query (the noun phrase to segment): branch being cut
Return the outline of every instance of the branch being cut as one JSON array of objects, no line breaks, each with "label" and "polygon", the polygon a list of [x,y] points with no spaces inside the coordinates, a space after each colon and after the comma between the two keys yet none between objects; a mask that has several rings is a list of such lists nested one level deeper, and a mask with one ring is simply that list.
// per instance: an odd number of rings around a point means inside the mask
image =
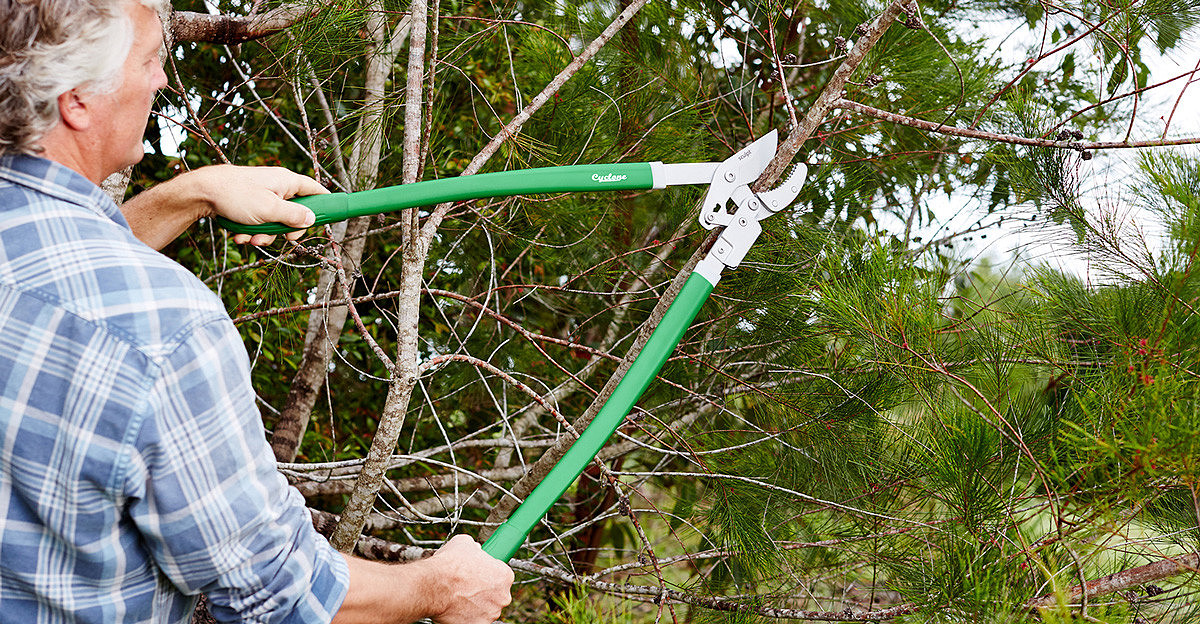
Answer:
[{"label": "branch being cut", "polygon": [[313,5],[287,4],[261,14],[246,16],[222,15],[212,15],[187,11],[173,11],[170,18],[170,29],[174,42],[205,42],[218,44],[233,45],[255,40],[286,29],[314,14],[317,10]]},{"label": "branch being cut", "polygon": [[916,0],[894,0],[891,4],[869,25],[847,53],[843,61],[807,112],[798,127],[794,128],[778,149],[775,157],[752,187],[753,192],[761,192],[772,187],[778,181],[802,146],[813,134],[837,101],[841,99],[847,82],[870,51],[900,14],[916,10]]}]

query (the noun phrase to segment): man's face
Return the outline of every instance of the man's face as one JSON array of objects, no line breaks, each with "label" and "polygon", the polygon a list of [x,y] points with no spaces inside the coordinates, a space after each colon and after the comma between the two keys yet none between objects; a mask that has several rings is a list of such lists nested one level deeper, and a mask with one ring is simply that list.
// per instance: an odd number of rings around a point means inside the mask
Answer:
[{"label": "man's face", "polygon": [[134,42],[123,67],[120,84],[113,92],[91,98],[100,132],[97,136],[104,144],[103,149],[105,169],[110,172],[119,171],[140,161],[144,154],[143,137],[155,93],[167,84],[159,54],[163,42],[161,22],[154,11],[133,0],[128,0],[123,4],[134,26]]}]

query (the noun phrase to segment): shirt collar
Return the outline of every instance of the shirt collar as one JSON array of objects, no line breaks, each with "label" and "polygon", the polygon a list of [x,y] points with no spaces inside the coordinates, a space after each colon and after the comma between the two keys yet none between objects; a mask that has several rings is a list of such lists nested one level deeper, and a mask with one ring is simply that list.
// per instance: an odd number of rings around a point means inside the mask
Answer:
[{"label": "shirt collar", "polygon": [[53,161],[25,154],[0,155],[0,178],[43,194],[83,207],[128,229],[128,223],[113,200],[101,189],[89,180],[73,170]]}]

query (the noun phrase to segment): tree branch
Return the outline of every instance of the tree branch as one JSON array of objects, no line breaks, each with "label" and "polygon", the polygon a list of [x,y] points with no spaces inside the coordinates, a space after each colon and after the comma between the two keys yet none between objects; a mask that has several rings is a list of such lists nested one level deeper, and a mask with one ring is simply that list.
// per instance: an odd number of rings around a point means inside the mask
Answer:
[{"label": "tree branch", "polygon": [[[1167,558],[1150,564],[1113,573],[1088,582],[1084,586],[1077,585],[1070,588],[1065,592],[1065,600],[1072,601],[1085,597],[1090,598],[1138,587],[1154,581],[1187,572],[1196,572],[1200,564],[1200,553],[1191,553],[1177,557]],[[1032,600],[1029,605],[1034,608],[1046,608],[1056,605],[1059,597],[1055,594],[1048,594]]]},{"label": "tree branch", "polygon": [[[409,208],[402,212],[403,245],[401,250],[400,295],[397,302],[396,335],[397,354],[382,414],[361,472],[330,541],[334,547],[344,552],[352,549],[372,508],[382,485],[387,462],[395,448],[402,429],[412,393],[418,382],[418,326],[421,282],[428,246],[421,244],[417,237],[419,230],[417,209]],[[420,60],[409,64],[409,69],[423,70],[424,48],[428,3],[424,0],[413,0],[410,15],[411,23],[409,55]],[[409,86],[416,88],[416,98],[420,99],[420,86],[423,81],[423,71],[420,78],[410,78]],[[406,127],[406,133],[421,133],[420,127]],[[419,142],[406,142],[406,149],[419,148]],[[379,15],[384,15],[382,3],[378,4]],[[420,120],[419,107],[414,118]],[[376,136],[382,141],[381,131]]]},{"label": "tree branch", "polygon": [[218,44],[233,45],[261,38],[288,28],[316,13],[317,9],[313,5],[299,4],[287,4],[261,14],[246,16],[222,15],[211,15],[187,11],[173,11],[170,18],[170,29],[174,42],[205,42]]},{"label": "tree branch", "polygon": [[837,101],[841,99],[847,82],[872,48],[877,44],[883,34],[904,10],[904,5],[915,4],[915,0],[894,0],[891,4],[869,25],[847,54],[804,117],[799,126],[792,131],[779,148],[775,157],[752,187],[754,192],[761,192],[771,187],[778,181],[803,145],[813,134]]},{"label": "tree branch", "polygon": [[965,138],[1032,146],[1082,150],[1155,147],[1185,145],[1200,143],[1200,137],[1163,140],[1100,142],[1062,141],[996,133],[941,124],[906,116],[872,107],[858,102],[840,98],[832,104],[834,108],[850,110],[871,117],[897,124],[916,128],[932,132]]},{"label": "tree branch", "polygon": [[[460,486],[474,485],[484,480],[497,481],[507,481],[517,479],[523,474],[524,470],[520,465],[507,468],[479,470],[476,474],[461,474],[457,472],[390,480],[390,488],[402,492],[421,492]],[[324,481],[307,481],[298,483],[294,485],[304,497],[342,495],[347,494],[353,489],[353,481],[346,479]]]}]

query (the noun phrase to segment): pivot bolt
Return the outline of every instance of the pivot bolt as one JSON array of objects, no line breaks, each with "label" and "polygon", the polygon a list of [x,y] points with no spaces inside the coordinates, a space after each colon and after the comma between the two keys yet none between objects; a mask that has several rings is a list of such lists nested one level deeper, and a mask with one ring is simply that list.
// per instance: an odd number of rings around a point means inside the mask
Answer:
[{"label": "pivot bolt", "polygon": [[727,182],[734,182],[736,177],[734,172],[730,171],[725,173],[724,178]]}]

